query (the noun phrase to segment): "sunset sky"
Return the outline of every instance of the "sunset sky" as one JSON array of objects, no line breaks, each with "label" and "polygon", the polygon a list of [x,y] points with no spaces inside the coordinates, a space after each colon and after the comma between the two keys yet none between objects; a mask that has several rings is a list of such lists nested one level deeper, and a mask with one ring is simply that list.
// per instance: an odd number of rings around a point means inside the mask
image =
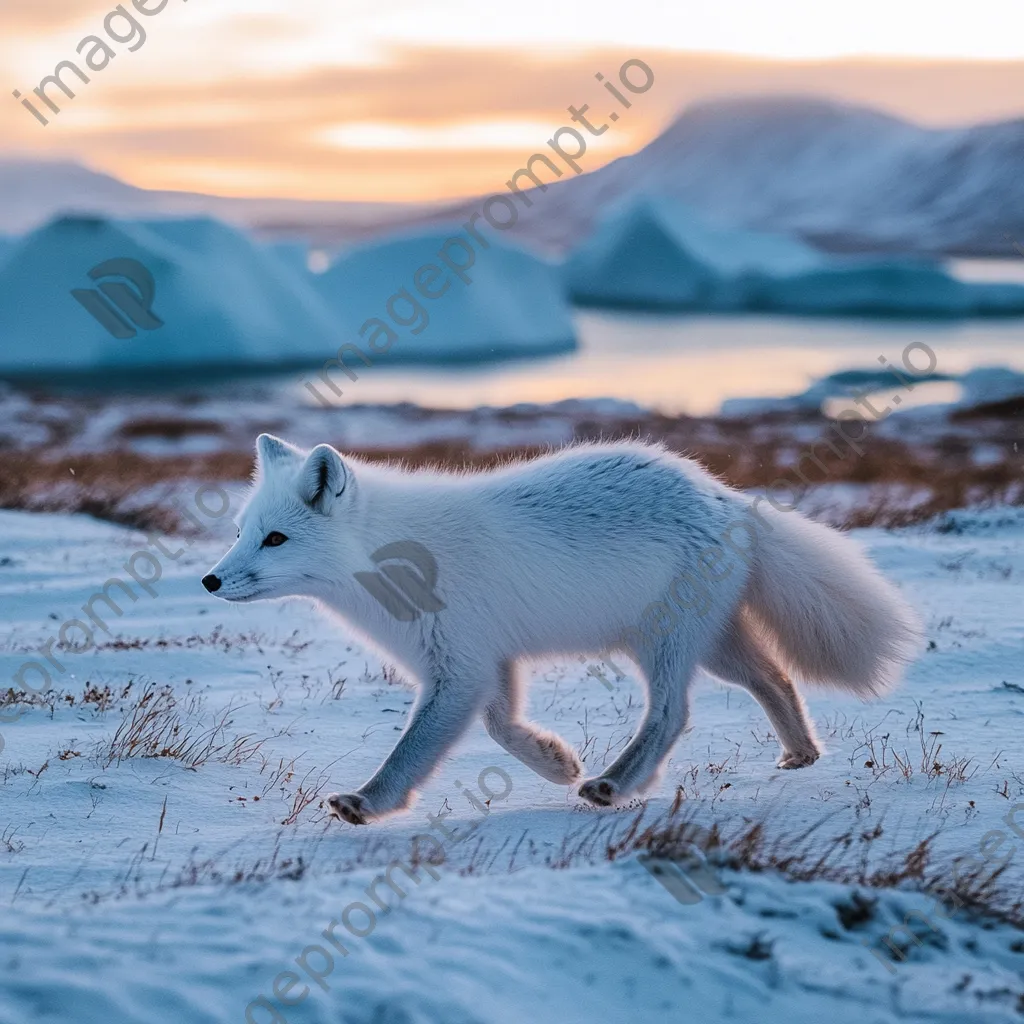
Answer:
[{"label": "sunset sky", "polygon": [[[490,191],[567,120],[566,106],[590,102],[598,112],[610,110],[595,72],[614,78],[623,60],[640,57],[654,69],[656,82],[603,137],[593,140],[590,167],[641,147],[689,102],[715,95],[745,93],[810,93],[865,103],[930,124],[955,124],[1024,114],[1024,25],[1019,0],[976,0],[971,4],[917,0],[703,0],[699,2],[576,0],[521,0],[513,5],[484,4],[477,0],[215,0],[169,0],[161,12],[146,18],[134,11],[148,38],[138,49],[107,39],[117,56],[86,85],[66,74],[77,95],[73,101],[50,89],[62,109],[45,128],[10,93],[17,88],[26,98],[61,59],[85,66],[75,47],[87,35],[102,35],[111,0],[0,0],[0,59],[9,96],[0,109],[4,155],[76,159],[144,187],[327,199],[421,200]],[[122,19],[113,31],[128,32]]]}]

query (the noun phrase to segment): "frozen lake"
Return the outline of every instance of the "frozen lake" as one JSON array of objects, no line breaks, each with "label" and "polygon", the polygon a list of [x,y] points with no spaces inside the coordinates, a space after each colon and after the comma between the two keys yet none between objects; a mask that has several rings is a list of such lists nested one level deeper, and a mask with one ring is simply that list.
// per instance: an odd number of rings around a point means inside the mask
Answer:
[{"label": "frozen lake", "polygon": [[574,313],[580,345],[577,351],[549,358],[466,366],[376,366],[366,370],[354,360],[359,379],[353,383],[334,371],[344,392],[340,404],[413,402],[431,408],[471,408],[479,405],[506,406],[520,402],[545,403],[568,398],[614,397],[670,413],[701,415],[716,412],[725,398],[784,396],[803,392],[811,382],[833,372],[853,368],[877,368],[880,355],[899,367],[902,350],[911,342],[923,342],[936,352],[938,372],[957,374],[978,366],[998,365],[1024,371],[1024,320],[916,321],[838,318],[828,319],[779,316],[667,315],[582,310]]}]

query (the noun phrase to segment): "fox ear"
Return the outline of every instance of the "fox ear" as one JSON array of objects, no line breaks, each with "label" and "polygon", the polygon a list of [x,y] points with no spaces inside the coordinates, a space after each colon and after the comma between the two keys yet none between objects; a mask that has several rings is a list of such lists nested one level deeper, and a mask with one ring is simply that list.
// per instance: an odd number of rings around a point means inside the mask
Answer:
[{"label": "fox ear", "polygon": [[321,444],[311,451],[300,472],[298,480],[299,493],[302,500],[314,510],[325,515],[329,513],[335,500],[344,490],[349,476],[339,453],[328,444]]},{"label": "fox ear", "polygon": [[302,451],[288,443],[272,435],[264,433],[258,436],[256,443],[256,449],[259,465],[264,469],[287,462],[296,463],[300,462],[304,456]]}]

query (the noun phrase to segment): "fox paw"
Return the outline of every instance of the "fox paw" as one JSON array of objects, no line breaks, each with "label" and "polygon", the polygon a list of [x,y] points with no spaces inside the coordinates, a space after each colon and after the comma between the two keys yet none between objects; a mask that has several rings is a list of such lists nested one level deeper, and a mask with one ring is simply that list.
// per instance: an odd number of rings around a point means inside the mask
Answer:
[{"label": "fox paw", "polygon": [[373,817],[365,798],[355,794],[332,794],[327,797],[326,802],[329,811],[332,816],[354,825],[366,824]]},{"label": "fox paw", "polygon": [[619,796],[618,786],[610,780],[601,778],[595,778],[585,782],[580,786],[579,794],[583,799],[592,804],[603,807],[611,806]]},{"label": "fox paw", "polygon": [[538,746],[544,761],[539,767],[539,773],[548,780],[557,784],[570,785],[579,779],[583,771],[582,765],[575,751],[557,736],[543,736],[538,739]]},{"label": "fox paw", "polygon": [[820,752],[815,749],[811,749],[798,752],[789,751],[785,751],[780,759],[777,763],[777,767],[781,769],[798,769],[812,765],[820,757]]}]

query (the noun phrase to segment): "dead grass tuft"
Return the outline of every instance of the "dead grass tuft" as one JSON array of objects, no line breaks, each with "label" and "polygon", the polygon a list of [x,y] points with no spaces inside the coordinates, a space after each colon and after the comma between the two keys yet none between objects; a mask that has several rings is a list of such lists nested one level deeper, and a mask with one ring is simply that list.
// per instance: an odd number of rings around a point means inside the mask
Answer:
[{"label": "dead grass tuft", "polygon": [[[885,833],[880,824],[868,831],[850,831],[828,838],[822,837],[826,819],[797,835],[780,834],[769,840],[765,822],[746,822],[730,833],[726,824],[716,823],[700,829],[690,817],[678,815],[681,803],[678,799],[670,812],[646,828],[642,827],[645,809],[641,809],[624,833],[606,846],[605,855],[609,861],[644,851],[656,858],[686,860],[695,846],[714,864],[736,870],[759,872],[772,871],[794,881],[828,881],[870,890],[905,888],[929,894],[956,911],[966,912],[978,918],[1002,922],[1024,930],[1024,896],[1001,882],[1007,863],[993,868],[970,858],[955,858],[933,864],[934,833],[920,841],[909,850],[876,854]],[[875,899],[858,892],[836,907],[838,921],[848,930],[855,929],[875,915]]]},{"label": "dead grass tuft", "polygon": [[125,452],[55,456],[50,453],[31,451],[0,452],[0,508],[40,512],[65,512],[89,514],[99,519],[142,530],[158,530],[165,533],[179,532],[186,524],[174,509],[174,498],[181,479],[208,482],[245,479],[251,467],[251,456],[226,454],[161,458]]},{"label": "dead grass tuft", "polygon": [[181,703],[170,687],[147,683],[141,691],[136,702],[127,712],[111,740],[100,755],[106,766],[134,757],[149,758],[170,758],[193,770],[210,761],[232,765],[241,765],[257,755],[264,741],[255,739],[251,734],[238,735],[229,740],[228,733],[236,707],[230,706],[217,713],[210,724],[204,726],[199,720],[202,710],[202,696],[191,694]]},{"label": "dead grass tuft", "polygon": [[128,440],[155,438],[171,440],[180,440],[191,437],[209,435],[221,436],[226,432],[224,424],[216,420],[208,419],[193,419],[174,417],[154,417],[139,417],[122,425],[117,432],[118,437]]}]

